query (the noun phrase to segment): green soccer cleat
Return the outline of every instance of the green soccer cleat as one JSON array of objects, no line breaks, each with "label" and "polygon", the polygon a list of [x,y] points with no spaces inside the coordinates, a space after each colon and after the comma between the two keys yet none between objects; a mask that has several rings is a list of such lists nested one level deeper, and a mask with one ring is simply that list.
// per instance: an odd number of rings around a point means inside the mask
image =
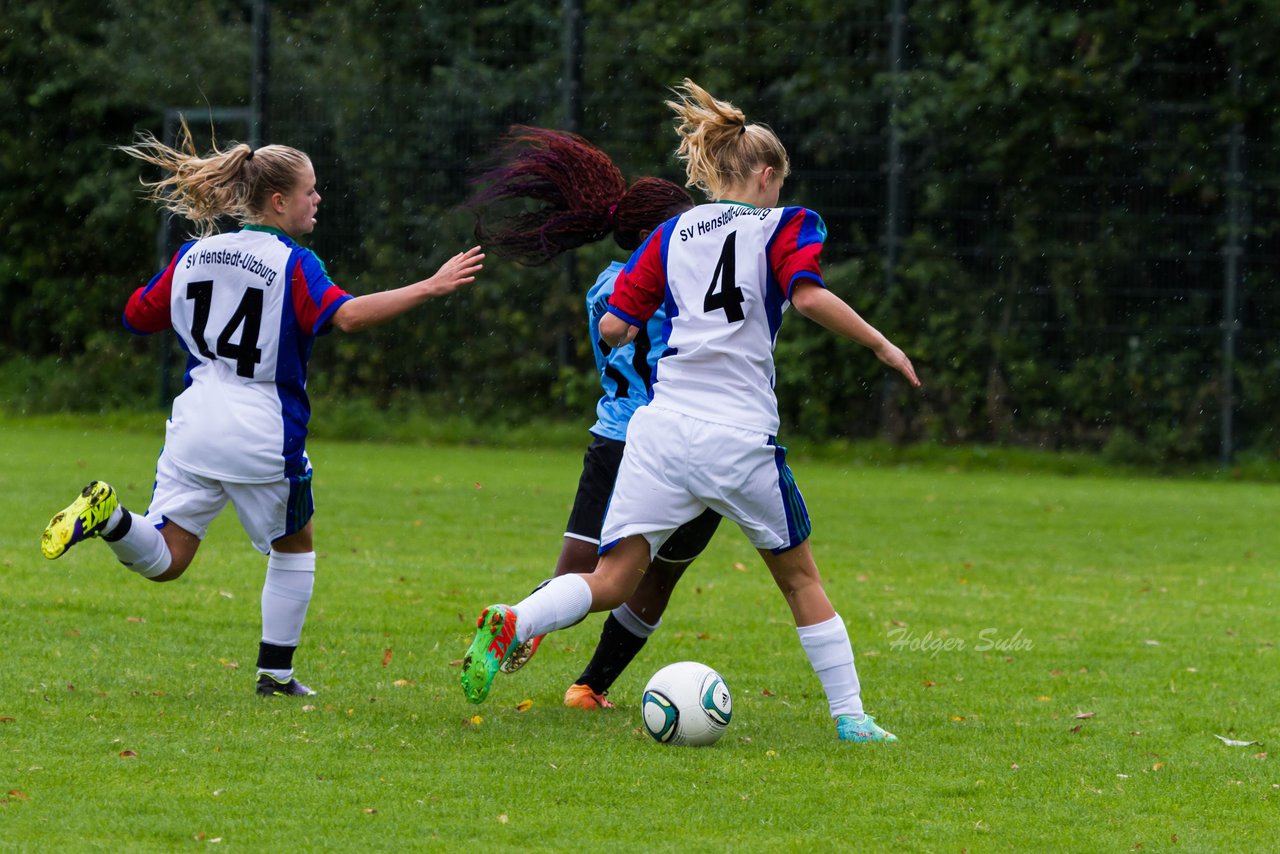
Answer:
[{"label": "green soccer cleat", "polygon": [[516,612],[508,606],[497,604],[485,608],[477,622],[477,631],[470,647],[462,663],[460,679],[463,690],[470,702],[480,704],[486,699],[494,678],[503,663],[513,651],[516,631]]},{"label": "green soccer cleat", "polygon": [[104,482],[94,481],[86,486],[74,502],[52,518],[42,535],[41,550],[45,557],[52,560],[61,556],[72,546],[86,539],[99,536],[119,503],[112,486]]},{"label": "green soccer cleat", "polygon": [[864,742],[894,742],[898,740],[896,736],[880,727],[871,716],[866,715],[860,720],[855,719],[853,715],[841,715],[836,720],[838,737],[840,741]]}]

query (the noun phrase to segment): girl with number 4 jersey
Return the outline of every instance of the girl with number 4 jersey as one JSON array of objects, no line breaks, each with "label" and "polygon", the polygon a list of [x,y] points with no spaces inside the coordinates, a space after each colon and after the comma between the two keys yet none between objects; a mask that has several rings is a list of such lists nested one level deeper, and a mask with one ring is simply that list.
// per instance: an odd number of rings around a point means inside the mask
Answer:
[{"label": "girl with number 4 jersey", "polygon": [[649,560],[676,528],[709,507],[737,523],[762,556],[792,612],[802,646],[824,688],[839,740],[860,742],[897,740],[865,714],[848,632],[827,597],[808,543],[808,513],[775,435],[778,426],[772,347],[787,304],[832,331],[867,347],[916,387],[920,383],[908,357],[825,286],[818,260],[826,229],[818,215],[807,209],[776,207],[790,164],[784,147],[768,126],[747,123],[742,112],[686,79],[672,102],[689,185],[701,188],[714,201],[687,212],[655,229],[618,277],[608,313],[600,322],[601,337],[612,347],[633,340],[640,326],[662,305],[668,318],[667,350],[655,369],[653,400],[632,417],[627,445],[602,532],[602,556],[592,574],[559,576],[513,607],[493,604],[481,613],[475,638],[463,664],[462,685],[470,701],[483,702],[500,665],[515,643],[574,624],[589,612],[612,608],[632,594]]},{"label": "girl with number 4 jersey", "polygon": [[[147,186],[151,200],[194,223],[199,238],[183,245],[166,268],[130,297],[123,316],[127,329],[142,335],[173,329],[188,355],[184,389],[174,401],[147,514],[129,513],[108,484],[93,480],[73,503],[53,517],[42,536],[42,553],[52,560],[86,538],[101,537],[123,565],[157,583],[177,579],[187,569],[214,518],[231,502],[252,544],[268,558],[261,602],[263,628],[258,657],[256,692],[262,695],[309,695],[315,693],[293,677],[293,659],[314,585],[312,470],[304,445],[311,411],[306,391],[307,367],[314,339],[334,327],[349,333],[381,324],[474,280],[484,258],[478,246],[453,256],[431,277],[397,289],[353,297],[332,282],[319,258],[295,241],[313,230],[320,201],[314,169],[306,154],[288,146],[269,145],[256,150],[245,144],[199,156],[184,119],[180,147],[172,148],[147,135],[120,150],[168,173]],[[215,219],[228,215],[242,225],[238,231],[218,234]]]}]

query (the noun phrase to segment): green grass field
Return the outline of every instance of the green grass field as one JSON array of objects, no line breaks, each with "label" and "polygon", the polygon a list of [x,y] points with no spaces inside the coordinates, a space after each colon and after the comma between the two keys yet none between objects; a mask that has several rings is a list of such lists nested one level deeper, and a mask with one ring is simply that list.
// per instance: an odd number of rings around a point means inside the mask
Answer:
[{"label": "green grass field", "polygon": [[[596,715],[565,709],[559,700],[595,645],[600,616],[552,637],[525,672],[499,679],[483,707],[464,701],[456,668],[485,603],[517,600],[551,571],[579,470],[581,450],[510,450],[315,441],[318,578],[297,668],[320,693],[313,703],[258,699],[252,692],[264,560],[248,545],[231,511],[218,521],[184,579],[159,586],[128,573],[96,542],[49,563],[37,551],[42,526],[89,478],[109,479],[132,509],[144,510],[163,433],[160,415],[149,432],[91,429],[70,419],[0,419],[0,850],[170,850],[214,844],[235,849],[359,850],[978,851],[1273,850],[1280,833],[1280,757],[1267,757],[1280,732],[1276,642],[1280,634],[1280,485],[963,471],[941,465],[881,467],[799,457],[791,460],[814,520],[814,548],[832,599],[851,630],[867,708],[902,739],[897,745],[840,745],[779,593],[740,533],[726,526],[686,576],[662,628],[610,694],[619,708]],[[653,670],[685,658],[717,667],[734,693],[734,721],[719,744],[702,750],[661,747],[639,732],[639,693]],[[1228,747],[1214,735],[1260,744]]]}]

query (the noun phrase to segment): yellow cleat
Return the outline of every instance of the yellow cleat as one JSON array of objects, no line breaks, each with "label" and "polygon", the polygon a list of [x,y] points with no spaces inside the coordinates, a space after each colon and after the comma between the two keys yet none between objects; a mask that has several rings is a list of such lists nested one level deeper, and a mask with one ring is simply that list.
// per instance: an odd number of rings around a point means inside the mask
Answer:
[{"label": "yellow cleat", "polygon": [[84,540],[100,535],[119,503],[112,486],[104,482],[94,481],[87,485],[74,502],[53,517],[43,533],[41,541],[41,550],[45,557],[52,560],[61,556],[72,546]]}]

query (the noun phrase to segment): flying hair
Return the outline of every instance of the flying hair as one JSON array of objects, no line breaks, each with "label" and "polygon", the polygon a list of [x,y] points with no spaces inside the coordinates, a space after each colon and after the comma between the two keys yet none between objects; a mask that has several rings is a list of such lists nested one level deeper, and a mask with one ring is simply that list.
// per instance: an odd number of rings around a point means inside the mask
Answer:
[{"label": "flying hair", "polygon": [[691,196],[677,184],[658,178],[641,178],[629,186],[620,170],[605,153],[578,134],[516,124],[511,128],[486,171],[471,181],[475,189],[466,206],[476,217],[475,236],[481,244],[498,255],[532,267],[547,262],[564,252],[600,240],[612,233],[616,243],[627,252],[639,247],[643,234],[694,205]]},{"label": "flying hair", "polygon": [[676,155],[686,166],[687,186],[700,188],[712,201],[725,198],[727,188],[740,184],[765,167],[772,167],[782,179],[790,174],[789,156],[776,133],[768,125],[757,123],[749,124],[742,110],[731,103],[717,99],[689,78],[685,78],[673,91],[678,99],[665,102],[676,114],[676,131],[681,140]]},{"label": "flying hair", "polygon": [[204,237],[217,232],[217,218],[227,216],[242,224],[260,221],[274,193],[288,194],[297,184],[304,168],[310,161],[306,154],[290,146],[270,145],[255,150],[247,144],[235,144],[223,151],[214,140],[208,153],[199,155],[186,119],[182,117],[176,148],[165,144],[148,133],[141,133],[133,145],[119,146],[118,150],[160,169],[167,174],[155,181],[142,180],[146,198],[193,223],[195,236]]}]

